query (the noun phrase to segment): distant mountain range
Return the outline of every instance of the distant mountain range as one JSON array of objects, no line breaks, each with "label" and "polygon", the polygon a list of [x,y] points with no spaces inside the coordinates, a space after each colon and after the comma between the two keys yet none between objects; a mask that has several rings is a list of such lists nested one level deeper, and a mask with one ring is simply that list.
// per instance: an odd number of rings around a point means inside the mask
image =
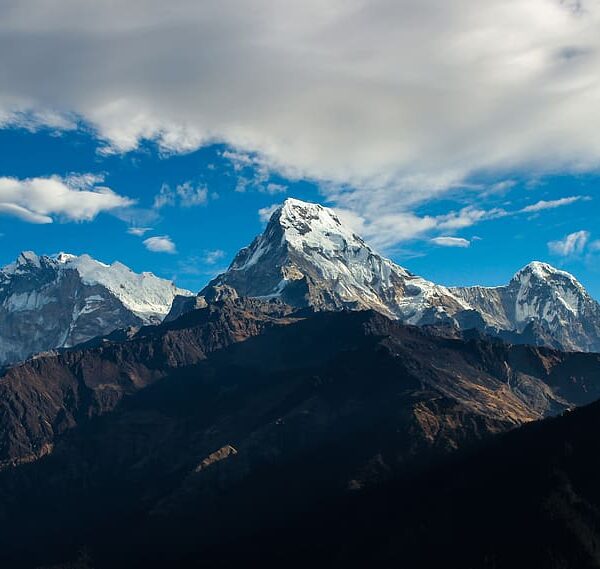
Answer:
[{"label": "distant mountain range", "polygon": [[86,255],[76,256],[63,253],[53,257],[39,256],[32,252],[23,252],[16,261],[0,269],[0,366],[22,360],[36,353],[63,347],[69,347],[121,328],[160,323],[170,309],[175,296],[192,295],[188,291],[178,288],[168,281],[147,273],[137,274],[121,263],[106,265]]},{"label": "distant mountain range", "polygon": [[[262,298],[277,298],[295,307],[312,307],[318,310],[372,309],[405,323],[419,325],[444,324],[463,329],[475,328],[511,342],[553,346],[565,350],[600,351],[600,306],[574,277],[545,263],[533,262],[517,272],[508,285],[496,287],[444,287],[417,276],[378,254],[349,228],[345,226],[331,209],[293,199],[288,199],[273,214],[263,234],[237,254],[227,271],[216,278],[200,295],[219,293]],[[169,319],[201,305],[201,300],[177,299]]]},{"label": "distant mountain range", "polygon": [[294,307],[311,307],[317,310],[370,309],[408,324],[453,326],[459,329],[476,329],[510,342],[549,346],[564,350],[600,351],[600,306],[573,276],[545,263],[533,262],[517,272],[508,285],[495,287],[444,287],[421,278],[378,254],[348,227],[344,226],[333,211],[320,205],[289,198],[273,214],[264,232],[237,254],[227,271],[216,278],[197,296],[149,273],[137,274],[118,262],[108,266],[85,255],[78,257],[64,253],[51,257],[25,252],[14,262],[0,270],[0,366],[19,361],[40,352],[73,346],[121,329],[159,323],[166,317],[171,320],[190,310],[204,306],[206,296],[214,300],[233,295],[241,297],[276,298]]}]

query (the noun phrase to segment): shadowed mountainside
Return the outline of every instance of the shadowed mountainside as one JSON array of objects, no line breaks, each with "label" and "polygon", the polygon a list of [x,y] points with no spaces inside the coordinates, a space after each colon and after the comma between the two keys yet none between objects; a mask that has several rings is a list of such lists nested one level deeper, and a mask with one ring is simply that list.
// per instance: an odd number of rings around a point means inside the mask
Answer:
[{"label": "shadowed mountainside", "polygon": [[509,345],[476,336],[469,340],[440,336],[433,330],[404,326],[372,311],[324,313],[296,312],[279,303],[239,299],[216,302],[159,327],[144,328],[130,339],[38,358],[10,370],[0,381],[0,417],[4,471],[0,476],[0,559],[12,567],[31,567],[74,558],[81,547],[89,547],[99,567],[149,567],[159,559],[168,564],[194,556],[218,543],[289,520],[320,503],[428,469],[457,449],[473,447],[497,433],[595,399],[600,389],[600,361],[597,355]]}]

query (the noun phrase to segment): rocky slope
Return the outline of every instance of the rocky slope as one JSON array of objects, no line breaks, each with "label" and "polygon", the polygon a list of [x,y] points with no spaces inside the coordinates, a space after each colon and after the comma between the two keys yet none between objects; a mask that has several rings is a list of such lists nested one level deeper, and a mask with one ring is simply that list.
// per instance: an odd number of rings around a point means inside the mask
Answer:
[{"label": "rocky slope", "polygon": [[203,555],[203,562],[209,567],[236,567],[241,563],[271,567],[405,567],[463,569],[510,569],[517,567],[593,569],[599,567],[600,525],[600,492],[597,482],[600,471],[600,443],[597,434],[600,424],[600,403],[595,403],[554,419],[537,422],[494,439],[473,452],[457,453],[452,459],[417,475],[396,480],[370,492],[322,502],[281,525],[265,528]]},{"label": "rocky slope", "polygon": [[600,357],[594,354],[564,353],[544,348],[510,345],[475,336],[471,339],[440,336],[429,329],[403,325],[373,311],[310,312],[293,310],[274,300],[231,299],[212,302],[175,320],[92,348],[39,357],[11,369],[0,380],[0,457],[4,466],[0,481],[0,561],[10,567],[33,567],[74,558],[84,545],[91,551],[98,567],[196,566],[210,547],[258,529],[275,526],[324,501],[369,488],[427,467],[450,453],[526,423],[593,400],[600,395]]},{"label": "rocky slope", "polygon": [[297,307],[310,306],[318,310],[371,309],[409,324],[424,325],[446,323],[463,329],[476,328],[515,343],[530,343],[568,350],[600,351],[600,306],[573,276],[536,261],[519,271],[507,286],[493,288],[477,287],[449,288],[435,284],[413,274],[373,251],[362,239],[342,224],[333,211],[319,205],[288,198],[273,214],[264,232],[237,254],[227,271],[212,281],[198,299],[177,299],[169,320],[202,304],[202,296],[217,288],[232,290],[240,296],[276,298]]},{"label": "rocky slope", "polygon": [[137,274],[120,263],[105,265],[86,255],[78,257],[62,253],[54,257],[38,256],[31,252],[25,252],[13,263],[0,269],[0,366],[25,359],[32,354],[61,347],[68,347],[120,328],[159,323],[169,311],[175,296],[192,294],[150,273]]},{"label": "rocky slope", "polygon": [[51,451],[58,436],[91,418],[112,411],[123,398],[151,385],[175,370],[192,366],[205,359],[207,354],[260,333],[274,322],[288,323],[284,316],[289,309],[249,300],[243,303],[220,306],[211,305],[204,310],[189,313],[177,321],[160,327],[150,326],[135,330],[130,335],[113,334],[100,341],[89,342],[93,347],[62,351],[56,354],[41,355],[9,368],[0,379],[0,469],[36,460]]}]

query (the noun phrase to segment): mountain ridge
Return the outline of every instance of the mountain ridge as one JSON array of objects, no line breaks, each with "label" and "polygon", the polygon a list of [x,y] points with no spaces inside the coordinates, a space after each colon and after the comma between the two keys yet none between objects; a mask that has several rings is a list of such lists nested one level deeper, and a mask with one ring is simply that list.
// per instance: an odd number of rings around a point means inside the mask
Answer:
[{"label": "mountain ridge", "polygon": [[77,256],[65,253],[52,256],[39,256],[29,250],[20,254],[16,260],[0,269],[0,365],[17,362],[37,353],[77,344],[121,328],[159,323],[167,314],[175,297],[193,294],[149,273],[138,274],[119,262],[108,265],[97,261],[88,255]]},{"label": "mountain ridge", "polygon": [[539,261],[533,261],[518,271],[507,285],[494,286],[448,287],[436,284],[416,275],[377,253],[349,228],[344,226],[334,211],[320,205],[288,198],[272,215],[263,233],[239,251],[226,271],[211,281],[198,295],[198,299],[176,299],[169,319],[202,305],[202,297],[219,289],[240,296],[275,298],[296,307],[311,307],[318,310],[354,310],[373,309],[387,316],[414,325],[449,324],[461,329],[476,328],[507,341],[547,345],[565,350],[586,351],[600,351],[600,305],[571,274]]}]

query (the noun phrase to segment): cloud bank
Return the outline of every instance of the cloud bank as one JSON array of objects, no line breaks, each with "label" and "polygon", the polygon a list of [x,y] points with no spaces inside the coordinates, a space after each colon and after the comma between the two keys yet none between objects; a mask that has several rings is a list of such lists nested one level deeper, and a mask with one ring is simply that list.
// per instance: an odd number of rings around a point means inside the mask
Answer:
[{"label": "cloud bank", "polygon": [[538,172],[594,170],[600,165],[599,115],[600,91],[600,2],[596,0],[454,0],[306,0],[206,1],[188,0],[166,3],[159,0],[80,1],[5,0],[0,7],[0,123],[34,127],[46,123],[52,128],[74,128],[80,119],[94,126],[108,153],[132,150],[144,139],[156,140],[165,152],[184,152],[218,140],[240,150],[257,153],[268,166],[292,176],[311,178],[349,186],[353,189],[336,195],[339,204],[364,211],[413,203],[460,184],[474,174],[526,168]]}]

